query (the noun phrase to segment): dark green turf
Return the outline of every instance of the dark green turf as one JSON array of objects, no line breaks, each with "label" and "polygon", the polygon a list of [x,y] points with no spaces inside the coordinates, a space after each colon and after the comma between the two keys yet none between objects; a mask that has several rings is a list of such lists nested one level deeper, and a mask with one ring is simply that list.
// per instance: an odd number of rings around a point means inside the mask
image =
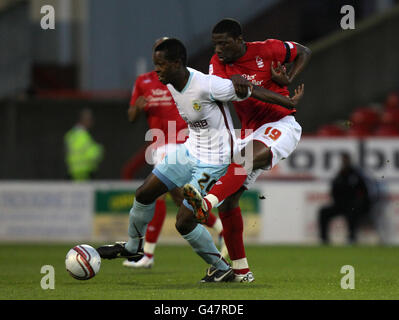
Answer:
[{"label": "dark green turf", "polygon": [[[73,245],[19,245],[1,244],[0,249],[0,299],[159,299],[163,300],[176,299],[308,299],[399,299],[399,247],[326,247],[248,246],[247,251],[248,260],[256,279],[252,284],[226,283],[201,284],[197,282],[205,275],[206,264],[187,246],[174,246],[158,245],[155,266],[149,270],[132,270],[122,266],[122,260],[103,260],[100,271],[96,277],[87,281],[78,281],[69,276],[65,269],[64,260],[66,253]],[[39,283],[44,275],[39,271],[43,265],[53,265],[55,269],[55,290],[42,290]],[[352,265],[355,269],[355,290],[343,290],[339,285],[343,276],[340,272],[342,265]]]}]

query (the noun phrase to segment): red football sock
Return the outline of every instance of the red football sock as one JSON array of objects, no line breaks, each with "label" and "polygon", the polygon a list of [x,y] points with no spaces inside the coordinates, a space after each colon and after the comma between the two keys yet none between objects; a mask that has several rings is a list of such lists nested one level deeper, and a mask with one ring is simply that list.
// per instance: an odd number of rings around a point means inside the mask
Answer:
[{"label": "red football sock", "polygon": [[217,217],[211,212],[209,212],[209,215],[207,221],[206,220],[205,225],[211,228],[212,228],[215,223],[217,219]]},{"label": "red football sock", "polygon": [[219,212],[219,216],[222,222],[223,228],[223,235],[228,252],[231,260],[236,260],[241,259],[246,257],[244,245],[243,240],[243,221],[240,206],[229,211],[223,212]]},{"label": "red football sock", "polygon": [[[228,167],[226,172],[213,186],[208,193],[216,196],[219,201],[220,202],[225,199],[232,194],[239,190],[245,181],[247,177],[247,173],[244,167],[240,165],[235,163],[231,163]],[[209,200],[207,204],[209,208]]]},{"label": "red football sock", "polygon": [[160,233],[166,216],[166,205],[165,200],[157,200],[156,202],[154,215],[153,218],[148,225],[145,237],[146,242],[152,243],[156,243],[158,239]]},{"label": "red football sock", "polygon": [[249,272],[250,270],[249,268],[246,268],[242,269],[234,269],[234,273],[237,274],[245,274]]}]

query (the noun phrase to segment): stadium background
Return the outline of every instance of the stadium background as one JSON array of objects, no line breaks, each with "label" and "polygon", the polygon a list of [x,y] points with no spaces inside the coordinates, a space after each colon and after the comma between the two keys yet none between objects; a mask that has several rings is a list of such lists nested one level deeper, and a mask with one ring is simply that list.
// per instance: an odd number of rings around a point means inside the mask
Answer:
[{"label": "stadium background", "polygon": [[[188,48],[189,65],[206,73],[211,54],[210,29],[222,17],[234,17],[242,22],[245,40],[252,41],[273,38],[296,41],[311,47],[313,54],[310,64],[291,87],[303,81],[306,85],[306,94],[298,108],[297,119],[305,132],[295,154],[258,180],[254,190],[245,194],[242,201],[246,241],[258,244],[318,244],[316,218],[318,208],[329,201],[328,195],[329,181],[339,167],[339,152],[348,151],[360,165],[380,181],[386,190],[384,203],[375,209],[378,225],[363,225],[359,242],[374,245],[399,243],[399,43],[396,38],[399,27],[399,3],[393,0],[357,1],[307,0],[229,1],[228,5],[223,1],[148,1],[64,0],[13,0],[0,2],[0,209],[0,241],[5,242],[58,242],[109,241],[125,239],[128,214],[136,188],[151,170],[150,166],[141,167],[130,181],[123,178],[123,168],[142,148],[147,127],[144,117],[133,125],[128,123],[126,115],[131,88],[137,75],[152,68],[150,50],[155,39],[165,35],[181,38]],[[66,181],[63,147],[63,134],[74,125],[79,110],[88,106],[94,111],[95,125],[92,131],[94,138],[105,147],[105,157],[94,181],[78,184]],[[160,238],[161,243],[184,243],[174,229],[174,207],[169,198],[167,221]],[[55,30],[43,30],[40,26],[40,7],[46,4],[54,5],[57,24]],[[355,30],[341,30],[342,5],[351,5],[355,8],[356,26]],[[332,227],[333,243],[344,244],[346,231],[344,220],[337,218]]]}]

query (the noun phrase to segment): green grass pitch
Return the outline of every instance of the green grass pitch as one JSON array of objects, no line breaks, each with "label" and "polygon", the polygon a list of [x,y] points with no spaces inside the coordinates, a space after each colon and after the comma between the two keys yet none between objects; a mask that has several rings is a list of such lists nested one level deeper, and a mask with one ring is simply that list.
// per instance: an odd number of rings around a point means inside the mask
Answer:
[{"label": "green grass pitch", "polygon": [[[219,300],[320,299],[399,299],[399,247],[356,247],[264,246],[247,246],[248,261],[255,276],[255,282],[249,284],[231,283],[219,283],[201,284],[197,282],[205,275],[206,264],[187,246],[172,246],[159,244],[156,253],[155,265],[152,269],[134,270],[123,267],[121,259],[111,261],[103,259],[100,271],[94,278],[86,281],[75,280],[65,270],[64,260],[67,252],[73,245],[46,245],[0,244],[0,299],[77,299],[81,300],[90,299],[176,300],[193,299]],[[55,269],[55,289],[42,290],[40,283],[43,276],[40,272],[42,265],[52,265]],[[343,276],[340,272],[343,265],[352,265],[355,270],[355,289],[342,289],[340,285]]]}]

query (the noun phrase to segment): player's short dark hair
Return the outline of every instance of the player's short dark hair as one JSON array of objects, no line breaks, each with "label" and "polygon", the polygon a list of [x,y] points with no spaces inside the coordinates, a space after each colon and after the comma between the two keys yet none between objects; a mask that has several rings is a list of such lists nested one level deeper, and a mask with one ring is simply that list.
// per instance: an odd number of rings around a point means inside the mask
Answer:
[{"label": "player's short dark hair", "polygon": [[215,34],[226,33],[232,37],[237,38],[242,35],[242,29],[241,25],[237,20],[230,18],[225,18],[218,22],[213,28],[212,33]]},{"label": "player's short dark hair", "polygon": [[169,61],[173,61],[180,60],[185,67],[187,64],[187,52],[185,47],[183,43],[179,40],[175,38],[167,38],[160,43],[154,48],[154,52],[159,51],[163,51],[165,54],[165,59]]}]

